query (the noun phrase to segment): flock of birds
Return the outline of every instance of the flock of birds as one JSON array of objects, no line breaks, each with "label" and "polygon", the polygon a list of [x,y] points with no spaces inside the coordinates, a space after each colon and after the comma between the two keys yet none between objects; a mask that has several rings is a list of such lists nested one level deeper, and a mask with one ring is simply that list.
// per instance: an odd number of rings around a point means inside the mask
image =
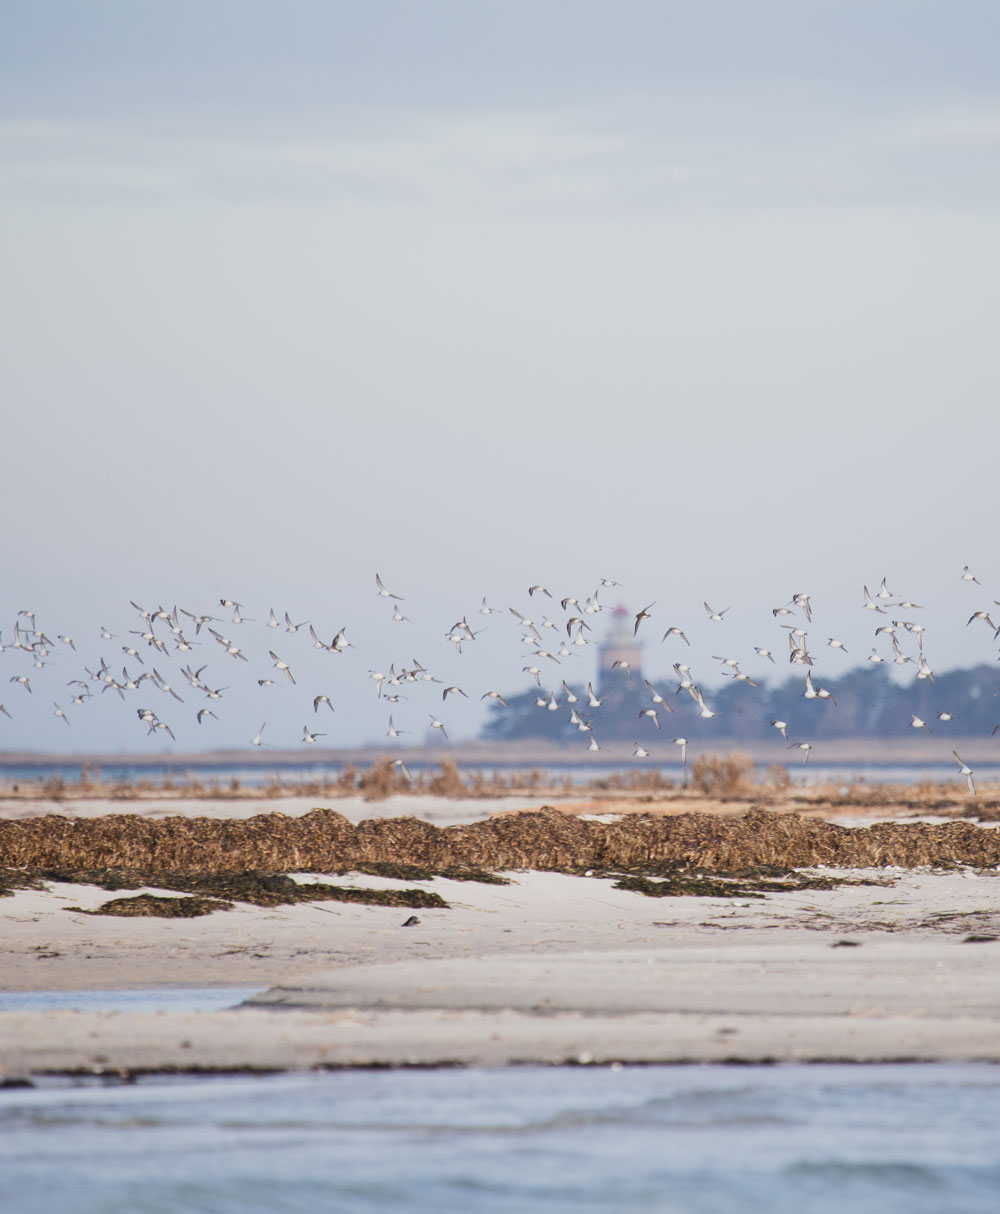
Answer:
[{"label": "flock of birds", "polygon": [[[197,613],[178,606],[149,608],[132,601],[137,624],[120,635],[101,625],[100,642],[114,644],[122,656],[109,660],[106,653],[67,682],[67,703],[79,710],[105,694],[137,700],[136,717],[149,734],[159,733],[176,740],[167,709],[194,699],[197,726],[216,718],[228,685],[207,673],[210,661],[196,665],[195,650],[207,650],[228,663],[256,664],[256,684],[263,690],[282,683],[298,686],[287,646],[309,640],[313,649],[337,658],[354,647],[344,626],[326,641],[309,621],[298,622],[270,608],[266,621],[250,618],[237,600],[221,597],[212,612]],[[588,682],[585,696],[551,672],[594,640],[593,616],[609,609],[599,596],[622,585],[613,579],[601,578],[595,592],[582,600],[571,596],[558,599],[541,583],[527,587],[530,615],[513,607],[495,608],[482,599],[478,618],[497,616],[515,619],[525,664],[520,669],[538,686],[537,707],[553,712],[566,706],[570,724],[588,737],[588,750],[601,751],[588,710],[600,708],[602,699]],[[924,608],[891,592],[884,577],[874,594],[864,585],[861,606],[875,618],[874,638],[889,650],[873,645],[866,662],[912,665],[918,680],[935,678],[925,653],[925,626],[911,616]],[[782,647],[753,646],[756,657],[776,664],[781,656],[793,667],[803,668],[803,698],[835,703],[833,695],[815,680],[808,632],[813,618],[810,595],[798,592],[771,613],[785,635]],[[472,698],[461,686],[444,682],[416,658],[380,669],[368,668],[368,678],[388,711],[386,736],[395,741],[409,732],[394,725],[396,707],[419,687],[433,688],[435,702],[445,706],[451,697]],[[0,631],[0,652],[30,661],[31,671],[12,674],[8,682],[30,697],[35,673],[54,663],[62,651],[78,652],[72,636],[57,632],[54,639],[41,627],[33,610],[20,610],[6,644]],[[331,696],[324,691],[309,694],[313,715],[302,727],[301,744],[313,745],[328,734],[317,727],[326,711],[336,711]],[[676,661],[676,694],[688,693],[704,720],[715,716],[688,663]],[[473,627],[466,614],[443,634],[456,654],[476,643],[485,626]],[[661,731],[660,714],[673,712],[667,698],[647,679],[643,680],[651,700],[638,716]],[[411,623],[403,610],[404,598],[390,590],[376,573],[374,594],[389,606],[394,624]],[[741,668],[743,659],[715,654],[723,677],[758,686]],[[814,746],[789,738],[789,722],[775,718],[769,723],[807,763]],[[645,636],[653,625],[655,600],[634,615],[632,637]],[[246,626],[260,622],[269,635],[267,671]],[[1000,634],[992,608],[973,610],[966,624],[989,627],[995,640]],[[428,729],[448,739],[443,707],[428,713]],[[691,645],[683,628],[671,622],[660,641]],[[709,624],[724,625],[731,606],[720,610],[703,603]],[[974,772],[954,750],[952,754],[971,792],[975,793]],[[500,690],[488,689],[477,697],[507,709],[508,701]],[[167,664],[179,660],[184,696],[168,679],[176,679]],[[68,727],[71,717],[58,701],[53,701],[53,715]],[[686,767],[688,738],[672,738]],[[635,740],[633,755],[639,759],[651,758],[650,750]],[[630,681],[634,673],[627,658],[614,662]],[[847,654],[843,640],[830,636],[825,646]],[[929,723],[912,713],[911,727],[930,732]],[[264,747],[265,721],[249,744]],[[964,582],[981,585],[966,565],[961,576]],[[560,692],[543,690],[543,678],[562,687]],[[0,702],[0,715],[13,719],[14,714]],[[944,723],[952,718],[943,708],[936,715]],[[550,619],[557,601],[563,618]],[[401,758],[394,764],[406,773]]]}]

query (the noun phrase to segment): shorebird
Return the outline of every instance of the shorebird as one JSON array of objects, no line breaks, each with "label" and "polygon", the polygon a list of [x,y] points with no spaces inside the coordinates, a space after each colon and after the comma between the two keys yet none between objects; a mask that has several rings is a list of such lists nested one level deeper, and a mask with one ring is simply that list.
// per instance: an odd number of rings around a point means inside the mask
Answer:
[{"label": "shorebird", "polygon": [[540,687],[540,677],[541,669],[535,666],[526,666],[522,668],[522,672],[527,672],[532,674],[538,686]]},{"label": "shorebird", "polygon": [[772,662],[772,665],[775,660],[772,653],[769,649],[755,646],[753,651],[760,657],[766,658]]},{"label": "shorebird", "polygon": [[308,744],[314,744],[318,738],[325,736],[327,735],[325,733],[315,732],[310,732],[304,724],[302,742]]},{"label": "shorebird", "polygon": [[13,719],[12,715],[6,708],[3,704],[0,704],[0,712],[9,719]]},{"label": "shorebird", "polygon": [[393,719],[390,714],[386,736],[395,739],[408,731],[399,730],[394,727]]},{"label": "shorebird", "polygon": [[182,698],[177,693],[164,679],[154,667],[152,674],[153,680],[162,692],[170,695],[179,702],[183,702]]},{"label": "shorebird", "polygon": [[291,683],[295,685],[295,680],[292,674],[288,663],[279,658],[277,654],[272,651],[268,651],[271,658],[276,669],[282,672]]},{"label": "shorebird", "polygon": [[508,706],[507,702],[504,698],[498,691],[492,690],[485,693],[480,697],[481,699],[490,698],[507,708]]},{"label": "shorebird", "polygon": [[409,771],[402,760],[398,758],[394,758],[392,761],[392,765],[403,774],[404,777],[408,780],[412,779],[411,775]]},{"label": "shorebird", "polygon": [[954,749],[952,753],[960,768],[960,773],[966,777],[969,790],[971,794],[975,795],[976,791],[974,781],[974,772],[960,757]]},{"label": "shorebird", "polygon": [[304,627],[306,627],[309,621],[303,621],[298,624],[293,623],[287,611],[284,614],[285,629],[287,633],[294,634]]},{"label": "shorebird", "polygon": [[644,749],[638,742],[634,742],[634,752],[633,757],[640,758],[649,757],[649,752]]},{"label": "shorebird", "polygon": [[828,647],[839,649],[846,654],[848,652],[843,642],[832,637],[828,639]]},{"label": "shorebird", "polygon": [[703,605],[712,622],[722,622],[725,614],[732,609],[731,606],[721,611],[717,611],[712,608],[705,601]]},{"label": "shorebird", "polygon": [[432,714],[428,714],[431,721],[431,728],[435,728],[440,730],[444,738],[447,739],[448,737],[444,724]]},{"label": "shorebird", "polygon": [[791,602],[801,610],[805,616],[807,620],[811,622],[811,611],[810,596],[802,593],[798,593],[793,595]]},{"label": "shorebird", "polygon": [[634,636],[637,635],[639,625],[640,625],[643,619],[650,618],[649,610],[655,604],[655,600],[635,615]]},{"label": "shorebird", "polygon": [[392,593],[385,587],[379,575],[376,572],[375,579],[377,588],[377,592],[380,597],[403,601],[402,597]]},{"label": "shorebird", "polygon": [[916,728],[922,728],[929,733],[931,732],[926,723],[915,714],[911,714],[911,727]]},{"label": "shorebird", "polygon": [[593,690],[592,685],[589,681],[587,685],[588,702],[588,706],[593,708],[600,707],[602,703],[602,699],[597,697]]},{"label": "shorebird", "polygon": [[976,577],[971,572],[967,564],[963,569],[962,580],[968,582],[973,582],[980,586],[981,584]]},{"label": "shorebird", "polygon": [[629,681],[631,681],[632,673],[632,666],[630,660],[616,660],[612,662],[612,669],[619,668],[625,670]]},{"label": "shorebird", "polygon": [[662,638],[661,643],[665,642],[668,637],[672,635],[675,635],[679,637],[690,647],[690,642],[683,631],[678,626],[672,626],[667,629]]},{"label": "shorebird", "polygon": [[22,676],[12,676],[9,680],[9,682],[15,682],[21,684],[30,694],[32,690],[28,676],[20,675]]},{"label": "shorebird", "polygon": [[791,748],[799,749],[803,755],[803,766],[807,763],[812,748],[812,744],[805,742],[802,743],[792,744],[787,748],[793,749]]},{"label": "shorebird", "polygon": [[877,597],[882,600],[886,600],[896,596],[887,588],[887,580],[884,576],[881,582],[880,587],[877,593]]},{"label": "shorebird", "polygon": [[231,656],[239,660],[248,661],[245,654],[229,639],[210,628],[209,632],[226,651]]},{"label": "shorebird", "polygon": [[622,584],[612,579],[604,578],[600,578],[600,586],[609,589],[621,586]]},{"label": "shorebird", "polygon": [[545,594],[547,596],[551,598],[553,597],[548,589],[541,585],[533,585],[528,588],[529,597],[537,593]]},{"label": "shorebird", "polygon": [[787,741],[787,722],[777,719],[773,719],[768,723],[780,732],[783,738]]},{"label": "shorebird", "polygon": [[937,712],[937,719],[943,722],[951,721],[953,717],[951,713],[943,710]]},{"label": "shorebird", "polygon": [[866,609],[883,614],[885,613],[882,607],[872,599],[867,586],[863,586],[863,590],[865,603],[864,604]]},{"label": "shorebird", "polygon": [[54,702],[54,715],[64,721],[65,724],[69,725],[71,724],[64,712],[58,704]]},{"label": "shorebird", "polygon": [[241,616],[241,605],[236,601],[225,599],[219,599],[220,606],[233,609],[232,623],[238,625],[247,622],[255,622],[248,617]]},{"label": "shorebird", "polygon": [[977,611],[972,614],[967,622],[967,626],[972,623],[974,619],[980,619],[987,623],[992,631],[996,632],[997,627],[993,622],[988,611]]},{"label": "shorebird", "polygon": [[335,710],[329,697],[324,694],[318,694],[313,701],[314,714],[318,712],[318,707],[320,703],[325,703],[332,713]]},{"label": "shorebird", "polygon": [[641,710],[638,714],[640,718],[647,717],[651,719],[658,730],[661,728],[658,717],[657,709],[652,708],[648,708]]},{"label": "shorebird", "polygon": [[597,742],[596,738],[592,734],[589,741],[588,750],[591,751],[597,751],[602,749]]},{"label": "shorebird", "polygon": [[644,679],[645,684],[650,693],[652,699],[654,703],[663,707],[668,712],[673,712],[673,710],[662,695],[655,688],[649,681]]},{"label": "shorebird", "polygon": [[200,630],[203,624],[210,623],[219,622],[217,618],[210,615],[196,615],[182,608],[180,608],[181,613],[186,615],[195,623],[196,631],[196,635],[200,635]]},{"label": "shorebird", "polygon": [[467,694],[460,688],[456,686],[450,686],[444,688],[442,692],[442,700],[445,700],[448,694],[451,693],[460,694],[465,698],[469,698]]},{"label": "shorebird", "polygon": [[263,746],[262,736],[263,730],[266,726],[266,721],[260,727],[256,735],[251,741],[251,745],[258,747]]},{"label": "shorebird", "polygon": [[218,719],[217,714],[209,708],[202,708],[196,713],[198,726],[202,724],[203,718],[207,715]]},{"label": "shorebird", "polygon": [[327,644],[320,639],[311,625],[310,624],[309,631],[314,644],[314,648],[327,651],[332,652],[334,646]]}]

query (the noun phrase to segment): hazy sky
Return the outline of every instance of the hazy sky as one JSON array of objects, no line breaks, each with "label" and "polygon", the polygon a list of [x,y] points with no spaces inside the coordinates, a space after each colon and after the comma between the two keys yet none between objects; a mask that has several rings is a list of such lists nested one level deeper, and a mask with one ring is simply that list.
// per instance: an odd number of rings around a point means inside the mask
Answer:
[{"label": "hazy sky", "polygon": [[[9,645],[16,611],[32,608],[47,634],[73,634],[78,652],[35,674],[33,697],[6,679],[31,670],[23,653],[0,654],[1,746],[159,749],[113,692],[57,721],[50,706],[83,667],[123,656],[97,634],[139,626],[128,601],[209,612],[221,597],[237,598],[260,623],[244,634],[257,676],[269,673],[267,609],[313,621],[327,641],[345,624],[358,649],[333,657],[279,633],[303,688],[259,689],[248,673],[200,729],[192,696],[171,715],[180,747],[246,744],[264,719],[275,740],[296,744],[319,690],[335,701],[325,745],[382,737],[387,714],[366,674],[417,659],[472,695],[528,686],[514,617],[483,619],[489,630],[459,657],[443,634],[482,600],[528,612],[530,583],[582,598],[613,577],[633,611],[656,599],[647,664],[657,674],[678,657],[658,640],[670,622],[704,635],[695,672],[710,684],[713,651],[745,657],[776,638],[771,608],[806,590],[818,606],[814,644],[840,635],[860,659],[874,641],[860,586],[881,580],[926,607],[927,651],[938,669],[996,658],[988,633],[964,621],[1000,595],[996,553],[997,319],[1000,290],[1000,8],[992,0],[666,3],[87,3],[0,3],[0,398],[4,568],[0,639]],[[417,738],[438,709],[456,738],[475,731],[479,717],[431,690],[393,713]],[[236,663],[213,644],[166,662],[174,686],[187,657],[221,687]],[[373,587],[378,570],[414,622],[397,624]],[[708,631],[702,600],[732,608],[724,641]],[[592,649],[557,671],[574,683],[592,675]],[[968,563],[984,588],[960,581]]]}]

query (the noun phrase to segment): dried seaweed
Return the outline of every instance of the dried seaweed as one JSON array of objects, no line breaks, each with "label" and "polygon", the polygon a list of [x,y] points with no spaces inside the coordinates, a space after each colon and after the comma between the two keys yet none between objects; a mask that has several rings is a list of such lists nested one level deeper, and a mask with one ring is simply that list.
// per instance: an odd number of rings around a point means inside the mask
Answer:
[{"label": "dried seaweed", "polygon": [[215,899],[194,897],[162,897],[149,894],[141,894],[136,896],[113,899],[92,910],[71,906],[64,909],[84,914],[135,917],[187,918],[198,917],[222,910],[232,910],[233,903]]},{"label": "dried seaweed", "polygon": [[0,822],[0,866],[33,872],[120,869],[152,873],[232,873],[349,872],[388,862],[442,875],[453,869],[493,871],[528,869],[563,871],[605,870],[626,873],[652,873],[671,865],[718,873],[768,865],[785,868],[969,865],[988,868],[1000,864],[1000,832],[960,819],[938,824],[885,822],[856,829],[790,813],[773,813],[758,807],[734,817],[695,813],[674,816],[629,815],[612,822],[595,821],[544,807],[536,811],[501,815],[470,824],[441,827],[410,817],[367,820],[355,826],[334,810],[318,809],[296,819],[276,812],[242,820],[175,817],[156,819],[121,814],[80,820],[59,815]]}]

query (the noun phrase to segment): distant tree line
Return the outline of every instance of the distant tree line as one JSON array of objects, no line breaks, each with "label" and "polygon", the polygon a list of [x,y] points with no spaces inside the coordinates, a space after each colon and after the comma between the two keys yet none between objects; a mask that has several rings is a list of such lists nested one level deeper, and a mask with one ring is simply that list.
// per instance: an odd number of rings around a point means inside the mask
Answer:
[{"label": "distant tree line", "polygon": [[[806,698],[804,676],[793,676],[776,685],[753,685],[733,679],[703,694],[713,717],[705,720],[692,698],[671,679],[649,680],[671,709],[655,703],[643,677],[624,678],[602,693],[600,707],[589,707],[587,689],[571,685],[572,703],[563,687],[557,695],[538,688],[507,697],[507,707],[493,703],[481,736],[489,740],[543,739],[558,742],[586,742],[591,733],[599,740],[654,740],[657,734],[655,719],[639,715],[649,708],[656,709],[662,734],[703,738],[714,735],[750,741],[776,736],[771,721],[787,721],[789,735],[799,739],[900,737],[914,734],[913,715],[925,722],[931,732],[966,736],[989,735],[1000,720],[1000,671],[986,664],[901,683],[894,682],[883,663],[854,668],[838,678],[813,676],[813,684],[829,692],[829,697]],[[589,731],[570,718],[574,711]]]}]

